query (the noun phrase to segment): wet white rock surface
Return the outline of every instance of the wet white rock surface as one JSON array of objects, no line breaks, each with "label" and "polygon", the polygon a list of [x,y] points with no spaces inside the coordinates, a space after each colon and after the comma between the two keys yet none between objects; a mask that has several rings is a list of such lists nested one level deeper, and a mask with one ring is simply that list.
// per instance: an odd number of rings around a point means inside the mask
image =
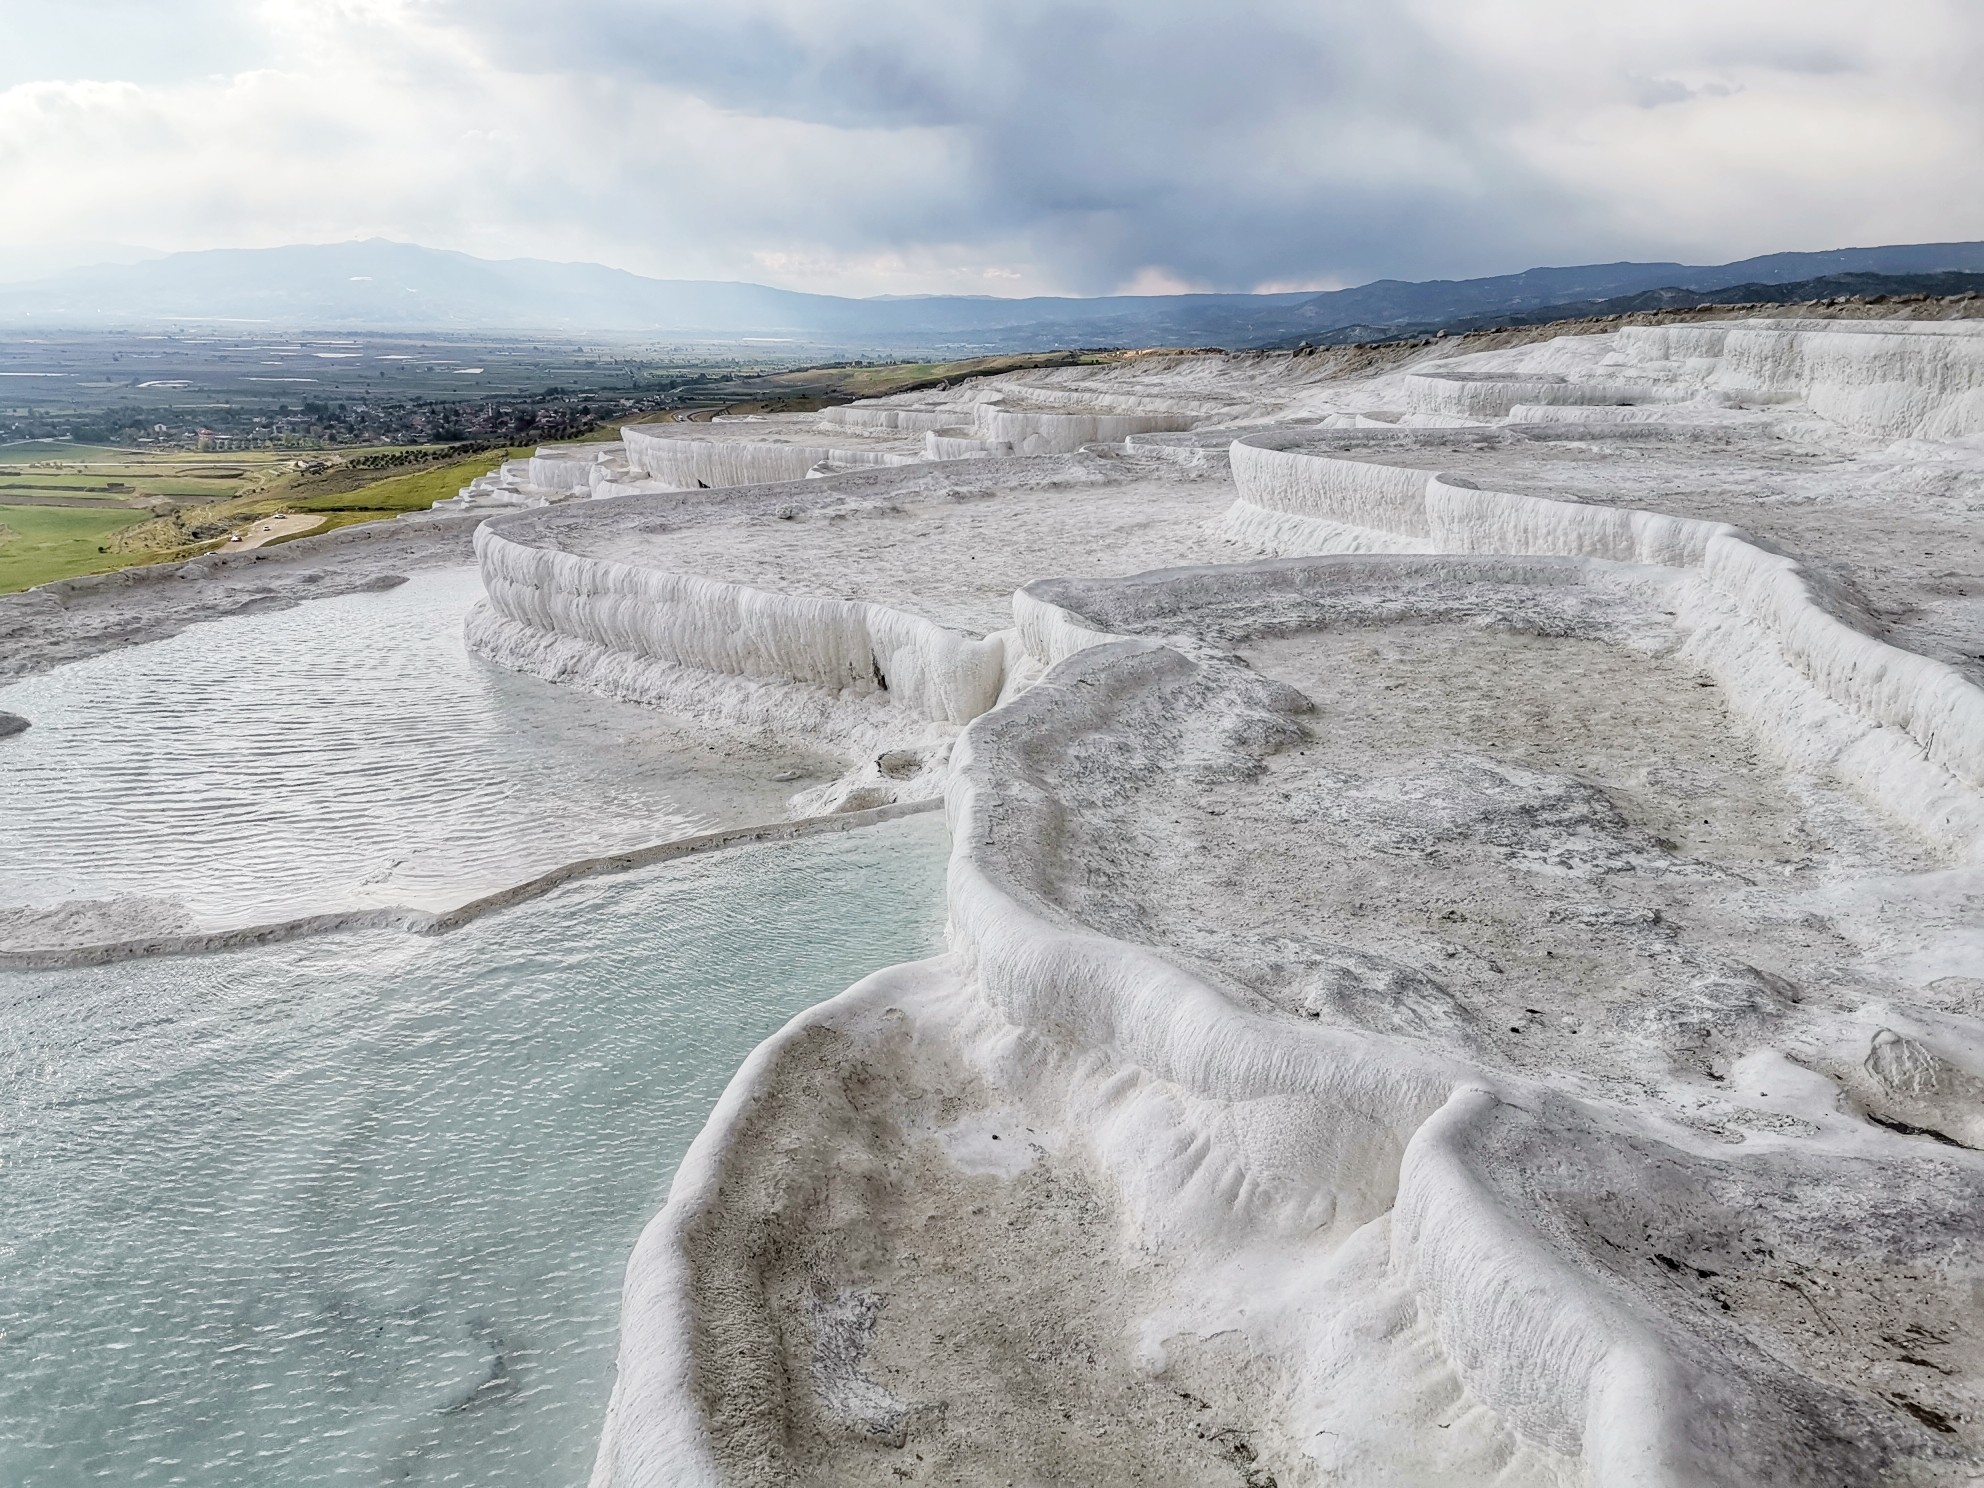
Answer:
[{"label": "wet white rock surface", "polygon": [[[1762,326],[1679,342],[1618,334],[1458,358],[1433,348],[1362,378],[1318,376],[1299,358],[1192,359],[1014,378],[1010,396],[1199,410],[1193,427],[1033,460],[959,447],[949,463],[676,498],[648,494],[502,519],[481,538],[494,585],[475,642],[497,660],[654,696],[742,697],[770,735],[830,715],[844,756],[899,737],[925,764],[878,789],[945,793],[953,832],[950,956],[868,981],[761,1048],[734,1083],[631,1264],[619,1382],[594,1482],[1701,1483],[1967,1482],[1984,1463],[1975,1238],[1984,1209],[1979,863],[1984,863],[1984,714],[1965,576],[1978,564],[1984,336],[1957,321],[1938,329]],[[715,614],[750,615],[748,645],[714,644]]]},{"label": "wet white rock surface", "polygon": [[[1973,579],[1984,543],[1984,335],[1974,322],[1760,323],[1329,356],[1164,357],[1016,377],[799,418],[644,433],[586,455],[550,450],[467,494],[487,595],[466,626],[479,656],[568,689],[661,706],[693,737],[818,752],[839,778],[786,782],[799,814],[943,797],[952,834],[946,953],[873,976],[761,1044],[731,1082],[628,1265],[616,1383],[595,1463],[595,1488],[784,1483],[1513,1484],[1967,1484],[1984,1469],[1984,1257],[1984,703]],[[875,456],[785,468],[814,445]]]}]

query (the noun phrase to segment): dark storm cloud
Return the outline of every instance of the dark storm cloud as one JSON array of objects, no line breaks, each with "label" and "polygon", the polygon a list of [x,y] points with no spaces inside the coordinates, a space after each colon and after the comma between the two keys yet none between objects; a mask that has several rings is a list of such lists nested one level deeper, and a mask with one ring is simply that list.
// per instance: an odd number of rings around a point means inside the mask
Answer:
[{"label": "dark storm cloud", "polygon": [[1183,283],[1223,288],[1475,274],[1624,257],[1715,261],[1788,248],[1984,237],[1983,5],[1971,0],[1230,0],[1218,6],[1166,0],[109,0],[0,0],[0,187],[37,208],[0,222],[0,248],[125,240],[138,222],[154,246],[180,248],[386,235],[481,253],[598,260],[662,276],[747,278],[852,293],[1093,291]]},{"label": "dark storm cloud", "polygon": [[473,24],[507,67],[596,70],[602,76],[682,90],[735,113],[859,130],[941,130],[955,137],[958,180],[930,192],[928,218],[916,222],[917,204],[839,194],[803,205],[817,235],[851,253],[898,243],[904,230],[948,241],[1023,238],[1058,277],[1083,290],[1107,289],[1146,267],[1230,289],[1322,273],[1351,279],[1508,265],[1545,251],[1577,207],[1496,150],[1481,126],[1504,100],[1399,11],[1357,3],[1189,5],[1048,3],[1044,0],[787,4],[757,0],[717,8],[668,0],[578,0],[555,9],[509,0],[473,6]]}]

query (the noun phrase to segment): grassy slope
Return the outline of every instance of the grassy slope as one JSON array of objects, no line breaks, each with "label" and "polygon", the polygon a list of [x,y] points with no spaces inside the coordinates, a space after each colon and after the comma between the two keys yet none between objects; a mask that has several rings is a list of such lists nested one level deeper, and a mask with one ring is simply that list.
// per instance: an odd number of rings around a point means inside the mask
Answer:
[{"label": "grassy slope", "polygon": [[283,509],[294,511],[334,511],[367,512],[388,515],[429,508],[437,501],[454,495],[474,477],[494,471],[503,461],[525,457],[534,451],[536,445],[502,450],[490,450],[451,464],[387,476],[350,491],[310,494],[303,482],[277,489],[270,494]]},{"label": "grassy slope", "polygon": [[[297,537],[426,509],[507,459],[529,453],[529,449],[489,450],[465,460],[408,472],[392,472],[358,485],[365,473],[335,470],[322,477],[287,476],[270,485],[176,513],[179,520],[150,518],[142,511],[4,505],[6,493],[0,490],[0,521],[13,535],[0,534],[0,594],[59,579],[155,562],[180,560],[221,545],[224,540],[193,540],[186,529],[215,523],[238,531],[275,512],[322,513],[325,520]],[[155,491],[162,483],[140,479],[134,483]]]},{"label": "grassy slope", "polygon": [[489,473],[506,460],[528,456],[536,446],[488,451],[452,464],[391,476],[348,492],[287,496],[278,489],[273,498],[259,503],[272,511],[325,512],[327,521],[300,537],[432,507],[437,501],[451,497],[477,476]]},{"label": "grassy slope", "polygon": [[143,511],[0,505],[0,523],[11,535],[0,541],[0,593],[10,593],[57,579],[110,570],[128,565],[132,558],[115,551],[103,551],[112,535],[147,518]]}]

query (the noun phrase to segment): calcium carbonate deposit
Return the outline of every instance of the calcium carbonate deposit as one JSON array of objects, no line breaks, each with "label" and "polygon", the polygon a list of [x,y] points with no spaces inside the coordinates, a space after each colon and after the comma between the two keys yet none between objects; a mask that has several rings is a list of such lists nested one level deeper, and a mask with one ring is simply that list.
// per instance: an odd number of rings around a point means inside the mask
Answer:
[{"label": "calcium carbonate deposit", "polygon": [[[809,414],[630,425],[612,442],[545,449],[379,535],[50,589],[0,609],[0,704],[32,725],[0,746],[0,806],[38,845],[6,870],[3,966],[139,958],[0,980],[18,1015],[6,1156],[8,1419],[41,1423],[1,1443],[22,1480],[247,1481],[266,1450],[285,1480],[574,1481],[589,1457],[592,1488],[1097,1485],[1589,1488],[1960,1488],[1984,1473],[1984,323],[1886,306],[1815,319],[1690,318],[1309,353],[1151,355],[982,380]],[[451,561],[472,530],[481,600],[387,645],[365,628],[395,570]],[[940,803],[948,826],[947,933],[935,952],[917,876]],[[778,853],[855,854],[863,873],[798,889],[765,873]],[[141,769],[117,715],[137,698],[170,746]],[[625,1264],[609,1400],[598,1275]],[[181,642],[209,662],[182,696],[152,660]],[[784,1009],[894,959],[734,1059]],[[670,917],[698,893],[725,933],[683,936]],[[233,938],[281,945],[159,961]],[[695,850],[627,886],[601,876]],[[624,918],[666,883],[659,922]]]},{"label": "calcium carbonate deposit", "polygon": [[812,741],[847,767],[792,803],[815,813],[942,797],[951,829],[949,953],[866,980],[763,1043],[734,1078],[633,1255],[595,1488],[800,1484],[1970,1484],[1984,1465],[1984,544],[1984,326],[1974,320],[1705,320],[1309,355],[1161,356],[984,381],[804,416],[630,427],[616,444],[544,451],[465,492],[488,596],[467,625],[476,651],[515,670],[664,708],[717,736]]}]

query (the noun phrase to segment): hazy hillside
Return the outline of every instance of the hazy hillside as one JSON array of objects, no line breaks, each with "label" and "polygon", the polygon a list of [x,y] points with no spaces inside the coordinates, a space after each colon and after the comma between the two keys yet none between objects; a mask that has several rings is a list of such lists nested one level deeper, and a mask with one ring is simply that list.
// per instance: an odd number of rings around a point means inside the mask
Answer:
[{"label": "hazy hillside", "polygon": [[103,265],[25,284],[0,286],[0,323],[83,326],[250,322],[282,327],[585,333],[640,339],[722,340],[765,338],[853,350],[1023,350],[1072,345],[1254,345],[1325,335],[1339,328],[1405,326],[1521,313],[1559,304],[1600,302],[1657,290],[1708,291],[1733,285],[1801,282],[1829,275],[1984,271],[1984,243],[1909,245],[1772,255],[1717,266],[1635,263],[1540,268],[1505,276],[1419,283],[1387,280],[1333,292],[1076,298],[929,297],[857,299],[799,293],[744,283],[656,280],[596,265],[494,260],[380,240],[339,244],[180,253],[144,263]]}]

